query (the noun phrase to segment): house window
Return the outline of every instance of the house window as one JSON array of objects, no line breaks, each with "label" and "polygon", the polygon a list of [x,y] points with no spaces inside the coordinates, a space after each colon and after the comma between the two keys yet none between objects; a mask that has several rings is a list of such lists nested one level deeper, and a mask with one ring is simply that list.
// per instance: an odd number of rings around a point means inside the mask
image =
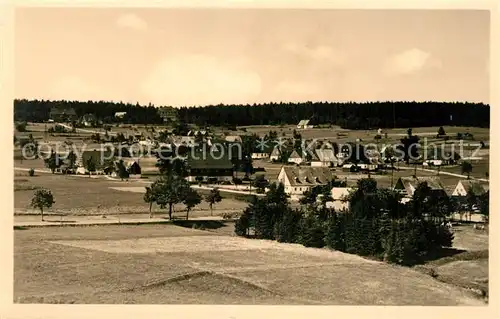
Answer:
[{"label": "house window", "polygon": [[294,188],[294,191],[297,191],[297,188]]}]

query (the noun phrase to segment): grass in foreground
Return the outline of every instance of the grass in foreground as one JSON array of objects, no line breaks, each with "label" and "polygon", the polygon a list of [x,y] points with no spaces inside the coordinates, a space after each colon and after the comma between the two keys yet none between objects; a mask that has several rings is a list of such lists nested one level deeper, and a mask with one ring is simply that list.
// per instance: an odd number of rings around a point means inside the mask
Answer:
[{"label": "grass in foreground", "polygon": [[[240,239],[232,249],[216,251],[192,250],[193,243],[188,236],[215,236],[215,233],[184,228],[171,225],[146,225],[142,226],[102,226],[71,228],[15,230],[14,269],[15,302],[73,303],[147,303],[168,304],[183,303],[222,304],[289,304],[416,305],[478,305],[482,303],[459,289],[436,281],[429,276],[406,268],[365,260],[360,257],[321,249],[302,248],[298,245],[279,244],[274,248],[259,249],[261,241]],[[157,248],[159,243],[168,246],[169,238],[175,237],[177,244],[183,243],[184,249],[167,253],[160,250],[155,253],[111,253],[96,249],[105,242],[90,245],[94,249],[85,249],[52,243],[59,240],[113,240],[106,245],[125,245],[124,239],[141,238]],[[232,247],[230,236],[223,240]],[[210,237],[217,241],[219,237]]]}]

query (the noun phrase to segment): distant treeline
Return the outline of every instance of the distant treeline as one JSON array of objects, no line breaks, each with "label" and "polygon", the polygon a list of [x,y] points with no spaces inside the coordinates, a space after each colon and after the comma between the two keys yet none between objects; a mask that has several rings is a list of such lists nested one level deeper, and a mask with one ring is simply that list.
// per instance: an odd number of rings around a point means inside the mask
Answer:
[{"label": "distant treeline", "polygon": [[115,122],[115,112],[127,112],[126,116],[123,120],[123,122],[134,124],[158,124],[163,123],[163,119],[158,115],[157,108],[152,105],[145,106],[115,102],[95,101],[71,101],[63,100],[57,101],[16,99],[14,102],[14,121],[39,122],[43,122],[49,120],[49,115],[52,108],[68,109],[73,108],[79,118],[86,114],[94,114],[100,120],[106,123],[111,123]]},{"label": "distant treeline", "polygon": [[[350,129],[398,128],[451,125],[462,126],[489,127],[490,119],[490,106],[482,103],[442,102],[376,102],[360,103],[350,102],[346,103],[334,102],[306,102],[304,103],[273,103],[246,105],[212,105],[204,107],[184,107],[177,109],[180,122],[214,126],[275,125],[297,124],[301,119],[311,119],[313,124],[331,124]],[[15,120],[37,122],[48,120],[51,107],[73,108],[79,116],[89,113],[93,113],[100,119],[106,122],[111,121],[116,112],[127,112],[126,122],[137,124],[154,124],[163,122],[153,105],[146,106],[102,101],[94,102],[27,100],[14,100],[14,112]]]},{"label": "distant treeline", "polygon": [[272,103],[256,105],[221,105],[196,108],[181,108],[178,113],[181,121],[212,125],[265,125],[296,124],[303,119],[312,119],[311,124],[332,124],[351,129],[372,129],[397,127],[401,128],[449,125],[462,126],[489,127],[490,117],[490,105],[475,103],[409,102],[380,102],[358,103],[307,102],[303,103]]}]

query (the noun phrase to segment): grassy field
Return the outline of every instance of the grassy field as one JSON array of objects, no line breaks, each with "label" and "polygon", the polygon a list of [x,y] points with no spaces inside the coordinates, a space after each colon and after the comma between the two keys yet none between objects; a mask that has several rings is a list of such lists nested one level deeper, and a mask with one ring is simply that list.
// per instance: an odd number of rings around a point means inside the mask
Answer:
[{"label": "grassy field", "polygon": [[146,225],[142,226],[116,226],[72,227],[14,230],[14,303],[115,303],[184,304],[311,304],[358,305],[483,305],[481,301],[465,290],[440,282],[425,274],[409,269],[367,260],[356,256],[323,249],[313,249],[295,245],[225,236],[229,233],[227,227],[221,233],[197,230],[171,225]]},{"label": "grassy field", "polygon": [[[342,129],[338,126],[316,128],[303,130],[298,128],[294,125],[287,125],[285,126],[252,126],[240,127],[240,132],[243,128],[247,134],[255,133],[262,136],[272,130],[278,132],[278,136],[282,136],[291,137],[293,134],[293,130],[297,130],[305,139],[324,138],[334,140],[338,140],[339,143],[353,141],[359,138],[366,142],[374,141],[374,137],[378,131],[374,130],[350,130]],[[480,141],[489,141],[489,128],[462,127],[444,126],[445,131],[450,137],[454,137],[459,132],[463,133],[468,132],[474,135],[475,140]],[[438,127],[413,128],[413,134],[423,137],[428,137],[430,142],[433,138],[437,133]],[[382,132],[387,132],[388,136],[387,142],[398,141],[407,133],[407,129],[386,129]]]},{"label": "grassy field", "polygon": [[[125,182],[74,176],[43,174],[32,177],[27,176],[27,172],[23,172],[14,177],[15,188],[14,197],[14,206],[16,214],[38,213],[38,211],[30,209],[29,205],[35,189],[41,187],[51,189],[56,202],[49,213],[72,215],[79,215],[134,214],[140,213],[149,214],[149,206],[144,202],[142,193],[126,192],[113,189],[111,187],[122,187],[139,186],[144,187],[145,184],[139,184],[131,181]],[[247,203],[232,196],[225,195],[222,201],[214,206],[214,216],[228,211],[241,210],[246,207]],[[210,215],[209,205],[203,202],[192,211],[191,216],[205,216]],[[185,216],[185,209],[183,205],[175,205],[174,210],[174,216],[178,215]],[[153,205],[153,211],[156,215],[167,214],[166,210]]]},{"label": "grassy field", "polygon": [[453,246],[462,252],[455,255],[435,260],[423,265],[414,267],[426,273],[432,273],[437,280],[460,287],[474,290],[479,294],[488,295],[489,287],[489,243],[487,231],[474,230],[472,225],[464,225],[453,228],[454,234]]}]

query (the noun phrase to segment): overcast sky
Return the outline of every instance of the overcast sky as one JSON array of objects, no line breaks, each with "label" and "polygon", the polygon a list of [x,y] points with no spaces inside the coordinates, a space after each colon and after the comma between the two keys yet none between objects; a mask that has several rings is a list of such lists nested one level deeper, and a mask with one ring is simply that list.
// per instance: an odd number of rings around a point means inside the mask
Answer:
[{"label": "overcast sky", "polygon": [[415,10],[366,10],[170,9],[38,8],[16,9],[15,36],[15,98],[95,100],[111,100],[145,104],[182,106],[226,103],[254,103],[276,101],[323,101],[424,100],[489,102],[489,11]]}]

